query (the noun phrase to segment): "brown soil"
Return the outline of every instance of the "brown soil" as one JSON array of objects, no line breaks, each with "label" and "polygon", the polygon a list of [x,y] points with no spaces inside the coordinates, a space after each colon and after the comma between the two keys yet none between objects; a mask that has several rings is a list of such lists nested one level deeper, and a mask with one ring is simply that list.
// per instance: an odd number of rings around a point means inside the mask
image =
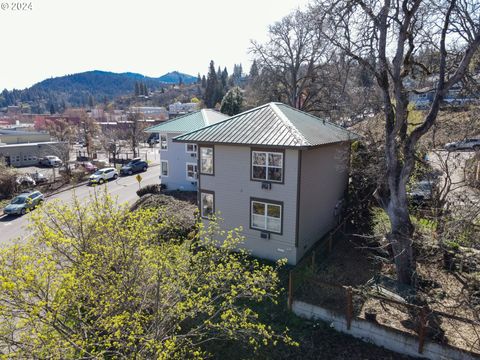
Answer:
[{"label": "brown soil", "polygon": [[[299,268],[303,268],[303,279],[309,279],[303,282],[297,274],[297,283],[303,283],[300,287],[296,287],[295,298],[327,308],[343,314],[346,310],[346,293],[344,289],[326,285],[321,283],[335,283],[354,287],[361,290],[353,296],[354,315],[360,318],[365,318],[365,312],[375,314],[377,323],[414,335],[418,332],[418,310],[406,306],[393,304],[366,296],[365,289],[372,290],[367,282],[375,276],[394,279],[394,266],[390,263],[382,262],[375,252],[360,246],[357,238],[343,238],[338,241],[331,254],[325,260],[316,263],[313,270],[310,264],[312,258],[307,258]],[[429,251],[428,256],[419,256],[417,270],[421,280],[417,295],[425,300],[430,311],[445,313],[449,316],[440,316],[429,312],[428,317],[429,326],[427,336],[430,340],[451,345],[480,354],[480,331],[478,309],[479,305],[468,290],[465,274],[456,272],[448,272],[442,268],[443,263],[439,252]]]}]

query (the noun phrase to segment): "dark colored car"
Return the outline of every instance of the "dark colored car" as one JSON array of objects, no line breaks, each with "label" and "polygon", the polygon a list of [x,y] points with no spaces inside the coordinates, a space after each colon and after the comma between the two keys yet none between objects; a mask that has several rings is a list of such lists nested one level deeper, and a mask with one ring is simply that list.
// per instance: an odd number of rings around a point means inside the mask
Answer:
[{"label": "dark colored car", "polygon": [[423,180],[417,182],[413,184],[407,194],[408,194],[413,204],[420,204],[429,202],[432,200],[432,196],[434,185],[432,181],[427,180]]},{"label": "dark colored car", "polygon": [[4,213],[7,214],[24,215],[28,211],[33,209],[39,205],[44,201],[44,196],[40,191],[36,191],[29,192],[23,193],[15,197],[4,209]]},{"label": "dark colored car", "polygon": [[131,175],[135,173],[143,171],[147,171],[148,167],[148,163],[144,161],[139,158],[135,158],[125,165],[120,169],[120,174],[123,175]]}]

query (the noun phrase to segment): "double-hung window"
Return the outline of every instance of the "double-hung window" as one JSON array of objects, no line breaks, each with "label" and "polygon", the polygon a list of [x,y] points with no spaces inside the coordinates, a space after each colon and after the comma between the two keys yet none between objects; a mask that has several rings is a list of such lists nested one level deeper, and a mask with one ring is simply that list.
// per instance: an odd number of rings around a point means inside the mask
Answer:
[{"label": "double-hung window", "polygon": [[202,174],[213,175],[214,173],[214,148],[212,147],[207,147],[201,146],[200,149],[200,173]]},{"label": "double-hung window", "polygon": [[192,181],[196,181],[197,179],[197,164],[195,163],[186,163],[186,176],[187,180]]},{"label": "double-hung window", "polygon": [[214,213],[215,212],[214,199],[214,194],[213,192],[201,191],[200,194],[201,215],[203,218],[207,218],[211,217]]},{"label": "double-hung window", "polygon": [[161,176],[164,177],[168,177],[168,172],[169,174],[168,167],[168,161],[164,160],[161,160]]},{"label": "double-hung window", "polygon": [[165,151],[169,150],[168,149],[168,145],[167,136],[166,134],[160,134],[160,150]]},{"label": "double-hung window", "polygon": [[266,181],[279,182],[283,182],[283,176],[284,152],[259,151],[255,150],[252,153],[252,180]]},{"label": "double-hung window", "polygon": [[195,144],[187,143],[186,146],[186,153],[195,154],[197,153],[197,145]]},{"label": "double-hung window", "polygon": [[283,204],[279,202],[270,202],[267,200],[251,199],[251,228],[261,230],[282,234],[282,210]]}]

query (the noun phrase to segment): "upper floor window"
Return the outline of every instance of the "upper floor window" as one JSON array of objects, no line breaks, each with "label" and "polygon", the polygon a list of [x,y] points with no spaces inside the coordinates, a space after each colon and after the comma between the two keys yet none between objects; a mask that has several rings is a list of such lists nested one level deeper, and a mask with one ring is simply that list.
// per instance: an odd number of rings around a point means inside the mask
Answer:
[{"label": "upper floor window", "polygon": [[252,151],[252,180],[268,181],[279,182],[283,182],[283,164],[284,154],[281,152],[259,151]]},{"label": "upper floor window", "polygon": [[200,149],[200,173],[202,174],[213,175],[214,173],[214,148],[212,147],[205,147],[201,146]]},{"label": "upper floor window", "polygon": [[160,150],[164,150],[164,151],[168,150],[167,134],[160,134]]},{"label": "upper floor window", "polygon": [[186,146],[186,152],[189,153],[197,153],[197,146],[198,145],[194,144],[187,143]]},{"label": "upper floor window", "polygon": [[187,180],[194,181],[198,180],[197,179],[197,164],[195,163],[187,163],[186,166],[186,176]]}]

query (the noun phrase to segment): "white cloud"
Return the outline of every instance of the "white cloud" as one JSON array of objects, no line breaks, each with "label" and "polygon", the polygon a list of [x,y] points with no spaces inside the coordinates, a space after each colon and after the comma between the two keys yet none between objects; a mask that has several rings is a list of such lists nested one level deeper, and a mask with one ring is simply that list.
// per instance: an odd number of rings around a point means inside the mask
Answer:
[{"label": "white cloud", "polygon": [[156,77],[170,71],[176,70],[194,75],[206,73],[210,60],[231,71],[234,63],[242,63],[247,69],[251,61],[247,52],[251,39],[265,40],[268,26],[296,8],[305,6],[308,0],[245,0],[241,1],[221,0],[188,1],[184,0],[140,0],[134,1],[116,0],[32,0],[33,11],[20,12],[0,11],[0,30],[2,34],[2,57],[0,69],[0,88],[24,88],[46,78],[95,69],[118,72],[130,71]]}]

